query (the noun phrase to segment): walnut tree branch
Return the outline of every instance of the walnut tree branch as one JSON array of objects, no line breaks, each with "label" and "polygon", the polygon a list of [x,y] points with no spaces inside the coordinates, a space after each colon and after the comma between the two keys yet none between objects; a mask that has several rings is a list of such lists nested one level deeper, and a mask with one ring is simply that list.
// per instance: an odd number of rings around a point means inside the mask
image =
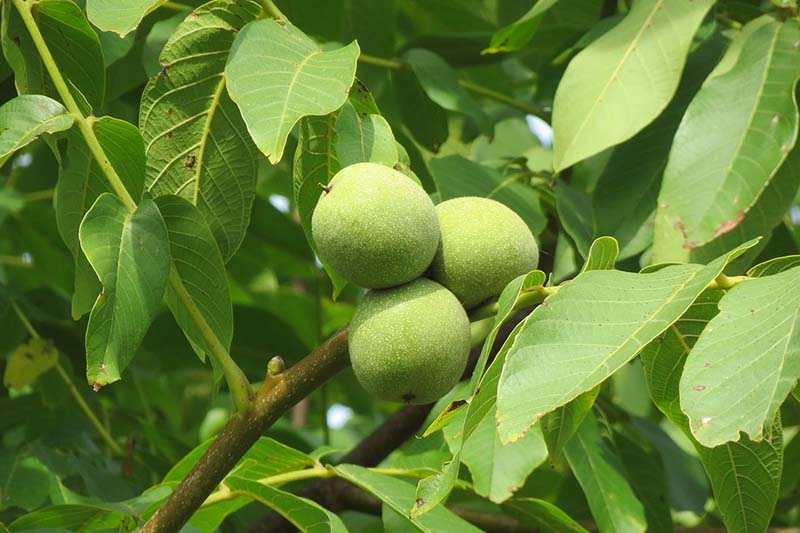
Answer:
[{"label": "walnut tree branch", "polygon": [[179,530],[260,436],[292,406],[349,365],[347,346],[347,330],[343,329],[317,348],[291,368],[276,376],[269,377],[255,396],[251,407],[244,415],[232,417],[214,442],[166,501],[142,528],[143,532],[170,532]]}]

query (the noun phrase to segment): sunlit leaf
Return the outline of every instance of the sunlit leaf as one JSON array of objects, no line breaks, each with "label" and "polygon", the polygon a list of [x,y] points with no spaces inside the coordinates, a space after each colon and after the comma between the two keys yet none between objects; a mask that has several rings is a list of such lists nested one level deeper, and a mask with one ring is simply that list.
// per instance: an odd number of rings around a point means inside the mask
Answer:
[{"label": "sunlit leaf", "polygon": [[3,378],[3,382],[6,387],[21,388],[33,383],[37,377],[46,372],[57,364],[58,358],[58,353],[50,343],[40,338],[32,338],[27,342],[17,347],[8,357]]},{"label": "sunlit leaf", "polygon": [[692,38],[714,0],[636,0],[623,21],[585,49],[572,60],[559,84],[553,107],[554,149],[554,166],[557,172],[631,137],[652,121],[668,104],[677,88]]},{"label": "sunlit leaf", "polygon": [[64,131],[71,127],[74,119],[61,104],[45,96],[37,95],[21,95],[6,102],[0,108],[0,122],[3,126],[0,132],[0,167],[4,164],[16,151],[32,142],[43,134]]},{"label": "sunlit leaf", "polygon": [[115,32],[123,36],[137,27],[144,17],[167,0],[87,0],[86,5],[87,16],[92,23],[103,31]]},{"label": "sunlit leaf", "polygon": [[800,315],[800,269],[794,268],[781,273],[741,283],[729,291],[719,302],[720,313],[709,322],[687,358],[680,386],[681,407],[688,417],[693,434],[702,445],[711,447],[739,439],[740,432],[747,434],[752,440],[761,440],[766,432],[770,432],[777,411],[800,377],[800,341],[798,330]]},{"label": "sunlit leaf", "polygon": [[342,105],[353,82],[359,49],[357,42],[332,51],[323,51],[315,42],[294,26],[269,19],[247,23],[237,35],[227,61],[226,72],[229,93],[241,111],[251,136],[260,150],[274,163],[281,160],[288,135],[298,120],[307,115],[325,115],[334,111]]},{"label": "sunlit leaf", "polygon": [[659,196],[655,238],[660,260],[667,260],[679,253],[675,250],[696,248],[730,231],[740,224],[773,178],[795,144],[798,124],[798,112],[793,89],[800,73],[795,45],[800,38],[800,23],[790,18],[786,22],[773,21],[762,24],[749,35],[742,48],[727,52],[738,57],[730,69],[707,80],[690,105],[676,134]]}]

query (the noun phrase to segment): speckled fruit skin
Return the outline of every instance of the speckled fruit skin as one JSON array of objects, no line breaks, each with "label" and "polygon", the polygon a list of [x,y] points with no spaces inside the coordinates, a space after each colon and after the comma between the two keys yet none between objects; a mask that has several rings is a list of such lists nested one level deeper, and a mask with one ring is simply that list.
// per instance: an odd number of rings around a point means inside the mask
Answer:
[{"label": "speckled fruit skin", "polygon": [[465,368],[470,348],[470,327],[467,315],[457,298],[444,287],[426,278],[421,278],[401,286],[389,289],[369,291],[356,308],[349,330],[349,346],[351,363],[357,379],[368,392],[379,399],[414,404],[426,404],[439,399],[457,383]]},{"label": "speckled fruit skin", "polygon": [[421,187],[405,175],[388,167],[372,163],[359,163],[347,167],[336,174],[329,184],[329,192],[323,193],[312,215],[312,233],[320,254],[338,274],[351,283],[367,288],[384,288],[400,285],[421,276],[432,262],[439,240],[439,228],[433,203]]},{"label": "speckled fruit skin", "polygon": [[538,264],[538,247],[534,237],[526,224],[513,210],[494,200],[476,197],[462,197],[445,201],[436,206],[441,235],[441,241],[430,269],[429,276],[452,291],[467,309],[472,308],[491,297],[499,295],[508,283],[518,276],[535,269]]}]

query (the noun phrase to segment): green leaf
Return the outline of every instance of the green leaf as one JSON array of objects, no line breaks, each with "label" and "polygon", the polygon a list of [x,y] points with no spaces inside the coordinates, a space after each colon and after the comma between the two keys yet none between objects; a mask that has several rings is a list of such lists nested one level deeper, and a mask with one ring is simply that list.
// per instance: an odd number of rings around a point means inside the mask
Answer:
[{"label": "green leaf", "polygon": [[[65,78],[74,97],[79,101],[84,100],[94,107],[101,107],[105,91],[105,69],[102,50],[97,35],[89,24],[81,8],[73,0],[42,0],[31,4],[31,12],[60,72]],[[57,93],[41,61],[39,54],[18,13],[8,1],[3,5],[2,37],[3,51],[15,74],[15,84],[20,94],[39,93],[56,98]]]},{"label": "green leaf", "polygon": [[619,243],[612,237],[605,236],[597,239],[593,242],[588,252],[586,261],[581,271],[582,272],[597,270],[613,270],[619,253]]},{"label": "green leaf", "polygon": [[0,167],[4,164],[16,151],[31,143],[43,134],[60,132],[68,129],[72,126],[74,118],[60,103],[45,96],[37,95],[22,95],[9,100],[0,107],[0,122],[3,126],[0,136]]},{"label": "green leaf", "polygon": [[251,136],[260,150],[274,163],[281,160],[288,135],[300,118],[309,115],[326,115],[341,107],[354,80],[357,59],[360,51],[356,41],[337,50],[325,52],[303,32],[288,23],[280,23],[274,20],[259,20],[246,24],[236,37],[227,61],[226,72],[229,93],[240,109]]},{"label": "green leaf", "polygon": [[541,530],[556,533],[584,533],[588,531],[556,506],[544,500],[534,498],[525,497],[521,498],[515,498],[505,503],[502,507],[519,518],[523,523],[528,524]]},{"label": "green leaf", "polygon": [[150,79],[144,90],[138,122],[147,147],[147,189],[156,196],[175,193],[196,205],[204,217],[216,239],[224,260],[228,261],[238,248],[249,224],[250,210],[253,201],[258,163],[257,150],[247,135],[242,117],[226,91],[225,62],[237,32],[245,23],[254,19],[261,10],[252,0],[215,0],[197,9],[175,30],[161,53],[160,61],[165,67],[164,72]]},{"label": "green leaf", "polygon": [[622,464],[624,473],[638,498],[644,506],[648,532],[673,532],[673,521],[670,511],[671,505],[664,464],[658,450],[648,442],[647,438],[638,431],[630,422],[614,424],[612,437],[616,454]]},{"label": "green leaf", "polygon": [[494,413],[490,411],[478,424],[464,445],[461,454],[461,461],[470,469],[475,493],[488,498],[495,503],[501,503],[511,497],[524,483],[530,473],[545,461],[548,451],[541,430],[537,427],[530,431],[519,441],[503,445],[497,436]]},{"label": "green leaf", "polygon": [[411,49],[404,54],[405,57],[423,89],[431,100],[443,108],[447,110],[464,114],[472,118],[483,133],[491,137],[493,129],[493,122],[483,109],[460,84],[456,72],[448,65],[446,61],[434,53],[424,49]]},{"label": "green leaf", "polygon": [[31,511],[39,507],[46,501],[48,489],[47,487],[50,474],[46,466],[35,457],[19,454],[12,448],[3,448],[0,452],[0,510],[16,507],[25,511]]},{"label": "green leaf", "polygon": [[81,223],[79,234],[81,247],[104,287],[91,312],[86,332],[87,380],[97,388],[120,379],[120,374],[132,359],[151,322],[160,308],[166,287],[170,261],[169,242],[164,222],[153,201],[144,200],[133,213],[129,212],[119,199],[109,193],[100,195]]},{"label": "green leaf", "polygon": [[555,5],[560,0],[540,0],[527,12],[518,20],[513,24],[500,29],[493,34],[490,45],[481,53],[492,53],[509,52],[518,50],[526,45],[534,36],[546,11]]},{"label": "green leaf", "polygon": [[601,383],[636,355],[642,348],[682,315],[697,297],[721,272],[727,263],[746,249],[742,247],[704,267],[697,265],[682,265],[670,266],[653,273],[642,274],[614,271],[593,271],[585,272],[563,286],[532,313],[511,350],[501,376],[498,392],[498,429],[502,442],[508,442],[520,438],[528,428],[543,416]]},{"label": "green leaf", "polygon": [[[270,438],[261,437],[245,454],[231,471],[229,475],[235,475],[241,478],[256,480],[283,473],[295,471],[314,466],[316,461],[308,455]],[[174,485],[181,481],[191,470],[197,462],[214,442],[214,437],[198,446],[187,454],[170,469],[163,479],[163,483]]]},{"label": "green leaf", "polygon": [[600,391],[600,385],[581,394],[563,406],[543,416],[540,422],[542,431],[549,455],[554,462],[558,458],[564,447],[578,429],[586,416],[591,410]]},{"label": "green leaf", "polygon": [[772,21],[762,25],[750,34],[735,63],[730,69],[707,80],[690,105],[677,132],[664,175],[656,219],[655,246],[660,260],[665,260],[679,253],[669,251],[696,248],[730,231],[741,223],[775,175],[794,145],[797,136],[798,114],[794,90],[800,71],[795,54],[795,44],[800,38],[800,26],[796,20],[791,19],[784,22]]},{"label": "green leaf", "polygon": [[435,153],[439,151],[443,143],[448,139],[449,131],[447,112],[428,96],[414,73],[409,69],[399,69],[392,72],[392,78],[400,116],[404,124],[417,142],[427,149]]},{"label": "green leaf", "polygon": [[392,167],[397,163],[399,158],[397,146],[390,126],[384,118],[377,114],[368,114],[360,117],[352,105],[346,103],[338,114],[335,125],[337,136],[336,150],[340,164],[344,166],[362,162],[373,162]]},{"label": "green leaf", "polygon": [[415,501],[414,485],[408,482],[373,472],[360,466],[348,464],[333,467],[338,475],[374,495],[396,512],[412,525],[424,532],[435,533],[443,531],[476,532],[481,531],[451,512],[443,506],[437,506],[424,516],[408,518],[408,513]]},{"label": "green leaf", "polygon": [[592,241],[593,228],[591,199],[585,192],[574,185],[559,180],[555,187],[556,201],[559,218],[564,229],[572,239],[582,257],[586,258]]},{"label": "green leaf", "polygon": [[[55,189],[54,200],[58,230],[74,259],[74,287],[72,301],[72,317],[76,320],[91,309],[101,288],[100,284],[79,245],[79,226],[85,214],[100,194],[111,191],[104,173],[100,168],[79,131],[73,130],[67,135],[67,146],[63,156]],[[103,117],[92,122],[92,128],[107,158],[130,194],[137,201],[141,198],[144,184],[145,153],[143,140],[136,127],[129,123],[112,117]]]},{"label": "green leaf", "polygon": [[553,107],[554,149],[554,169],[559,171],[630,138],[657,117],[670,101],[678,85],[693,36],[714,0],[636,0],[627,16],[615,27],[578,54],[570,63],[558,87]]},{"label": "green leaf", "polygon": [[[222,256],[212,234],[199,210],[192,204],[183,198],[172,195],[158,197],[155,201],[166,226],[169,240],[172,261],[183,284],[194,303],[215,335],[224,347],[229,351],[233,333],[233,311],[228,286],[228,281]],[[166,295],[166,300],[174,317],[202,359],[211,348],[205,342],[202,334],[171,286]]]},{"label": "green leaf", "polygon": [[768,527],[778,496],[783,462],[780,423],[761,442],[754,442],[745,437],[737,442],[732,442],[713,448],[706,448],[697,442],[689,429],[688,420],[681,410],[679,399],[679,382],[687,356],[706,325],[718,312],[717,305],[724,291],[705,291],[680,319],[658,338],[645,347],[641,355],[651,397],[657,406],[691,441],[698,453],[711,482],[714,494],[726,525],[730,531],[763,531]]},{"label": "green leaf", "polygon": [[[314,209],[322,193],[319,183],[327,184],[341,168],[335,149],[337,135],[335,129],[336,115],[332,114],[324,117],[306,117],[300,121],[297,149],[294,156],[293,173],[293,193],[301,223],[307,239],[316,254],[317,250],[311,229],[311,221]],[[330,267],[325,259],[320,257],[320,261],[332,282],[334,299],[338,296],[346,285],[346,281]]]},{"label": "green leaf", "polygon": [[[542,431],[550,457],[557,458],[566,444],[577,430],[592,407],[600,391],[600,385],[583,393],[565,405],[547,414],[541,419]],[[613,270],[619,250],[619,245],[613,237],[601,237],[593,242],[589,250],[586,261],[581,272],[596,270]]]},{"label": "green leaf", "polygon": [[154,10],[167,0],[87,0],[86,5],[87,16],[92,23],[103,31],[115,32],[123,36],[135,29],[146,15]]},{"label": "green leaf", "polygon": [[[689,55],[680,84],[673,99],[659,117],[630,140],[615,148],[603,170],[595,187],[592,200],[595,236],[612,234],[620,243],[620,261],[637,255],[650,246],[653,240],[655,214],[662,175],[668,158],[674,135],[687,108],[714,64],[722,54],[725,46],[721,38],[713,37],[702,44]],[[733,246],[718,251],[712,257],[716,257]]]},{"label": "green leaf", "polygon": [[271,486],[235,476],[226,477],[225,483],[231,490],[245,495],[273,509],[297,527],[300,531],[313,533],[322,532],[344,532],[348,530],[337,515],[325,509],[312,501],[278,489]]},{"label": "green leaf", "polygon": [[[467,390],[467,394],[460,397],[439,414],[426,431],[425,436],[448,423],[460,424],[460,439],[453,452],[453,459],[442,466],[442,472],[421,480],[418,485],[412,516],[419,516],[428,512],[447,498],[454,485],[458,475],[461,459],[462,448],[485,418],[494,418],[497,382],[508,352],[522,326],[522,322],[514,328],[484,375],[483,370],[486,366],[500,328],[510,317],[523,294],[541,289],[546,281],[546,274],[537,270],[513,280],[502,292],[498,301],[498,310],[491,329],[484,343]],[[465,411],[463,418],[457,419],[458,413]],[[517,448],[509,448],[511,455],[516,452]],[[502,489],[499,494],[495,491],[495,496],[502,497]]]},{"label": "green leaf", "polygon": [[506,178],[495,170],[457,155],[431,159],[429,163],[441,201],[464,196],[476,196],[490,198],[504,204],[516,212],[526,223],[535,235],[541,234],[547,222],[541,207],[538,196],[533,188],[521,182],[514,176]]},{"label": "green leaf", "polygon": [[692,432],[700,444],[711,447],[739,439],[740,432],[747,434],[752,440],[759,441],[771,428],[777,411],[800,377],[800,341],[797,324],[800,319],[800,268],[795,268],[781,273],[741,283],[730,290],[719,302],[720,313],[709,322],[687,358],[680,385],[681,407],[688,417]]},{"label": "green leaf", "polygon": [[[769,182],[759,198],[736,227],[705,245],[691,250],[686,250],[681,247],[680,251],[673,247],[674,243],[656,239],[653,250],[653,258],[685,260],[688,255],[693,262],[705,262],[749,239],[770,235],[775,227],[780,224],[786,212],[790,207],[800,184],[800,148],[796,145],[773,178]],[[741,268],[742,270],[755,259],[761,247],[768,243],[764,242],[761,246],[755,247],[740,261],[748,263]]]},{"label": "green leaf", "polygon": [[769,276],[780,273],[800,265],[800,255],[792,255],[790,256],[778,257],[763,262],[754,266],[747,271],[747,275],[753,277],[760,277]]},{"label": "green leaf", "polygon": [[624,474],[622,465],[613,447],[602,437],[600,424],[594,413],[589,413],[574,436],[567,444],[564,449],[565,456],[586,497],[593,515],[600,531],[645,531],[647,527],[644,507],[637,497]]}]

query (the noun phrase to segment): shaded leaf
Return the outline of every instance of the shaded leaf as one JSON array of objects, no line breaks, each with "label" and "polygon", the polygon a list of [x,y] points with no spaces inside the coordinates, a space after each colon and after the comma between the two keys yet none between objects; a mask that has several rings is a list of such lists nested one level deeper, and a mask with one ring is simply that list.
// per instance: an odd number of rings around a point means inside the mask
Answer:
[{"label": "shaded leaf", "polygon": [[[30,5],[31,12],[50,52],[62,75],[67,81],[70,90],[78,102],[85,102],[92,106],[98,107],[102,105],[105,91],[105,68],[102,51],[98,37],[89,24],[81,8],[71,0],[41,0]],[[4,54],[15,74],[15,84],[20,94],[38,93],[57,98],[57,93],[47,73],[36,48],[16,9],[12,9],[10,1],[3,5],[2,40]]]},{"label": "shaded leaf", "polygon": [[469,469],[471,473],[475,492],[497,503],[501,503],[509,498],[523,485],[529,474],[547,459],[547,449],[541,429],[535,428],[518,441],[504,445],[500,441],[496,432],[494,412],[490,411],[480,422],[464,445],[461,454],[461,460]]},{"label": "shaded leaf", "polygon": [[564,229],[572,239],[582,257],[586,258],[592,241],[593,231],[591,198],[582,190],[573,185],[562,181],[558,181],[555,188],[557,208],[560,221]]},{"label": "shaded leaf", "polygon": [[[294,156],[293,173],[293,191],[302,227],[309,243],[316,254],[317,250],[311,229],[311,221],[314,209],[322,193],[319,183],[327,184],[341,168],[335,149],[336,142],[335,113],[322,117],[306,117],[300,121],[297,149]],[[334,271],[321,256],[320,261],[332,282],[334,298],[338,296],[346,285],[346,281]]]},{"label": "shaded leaf", "polygon": [[102,386],[120,379],[120,374],[132,359],[151,322],[160,308],[166,287],[170,261],[168,236],[163,220],[155,204],[149,200],[143,201],[133,213],[129,212],[117,197],[105,192],[98,198],[81,223],[79,232],[81,247],[103,285],[103,289],[91,312],[86,332],[87,378],[90,384]]},{"label": "shaded leaf", "polygon": [[515,177],[504,177],[495,170],[457,155],[431,159],[429,163],[441,201],[464,196],[476,196],[490,198],[504,204],[516,212],[526,223],[536,236],[543,231],[546,225],[546,220],[535,190]]},{"label": "shaded leaf", "polygon": [[587,47],[571,61],[558,87],[553,107],[554,149],[554,169],[559,171],[603,150],[630,138],[659,115],[675,93],[693,37],[714,0],[637,0],[621,23]]},{"label": "shaded leaf", "polygon": [[543,17],[547,10],[554,6],[560,0],[540,0],[534,4],[534,6],[513,24],[500,29],[493,34],[489,47],[484,50],[483,53],[490,53],[509,52],[517,50],[525,46],[532,38],[535,34]]},{"label": "shaded leaf", "polygon": [[216,239],[224,260],[228,260],[238,248],[248,227],[258,165],[257,150],[247,135],[242,117],[226,91],[225,62],[237,32],[260,12],[258,4],[249,0],[215,0],[199,8],[178,27],[165,45],[160,57],[165,71],[150,79],[144,90],[138,121],[147,147],[147,189],[154,195],[176,194],[196,205],[204,217]]},{"label": "shaded leaf", "polygon": [[459,82],[456,72],[448,65],[446,61],[434,53],[424,49],[412,49],[403,54],[418,79],[420,84],[430,99],[441,107],[450,111],[461,113],[473,119],[484,134],[492,137],[493,125],[492,120]]},{"label": "shaded leaf", "polygon": [[504,504],[503,508],[508,510],[515,515],[524,523],[529,524],[544,531],[550,531],[554,533],[583,533],[588,531],[556,506],[544,500],[533,498],[514,498]]},{"label": "shaded leaf", "polygon": [[326,115],[338,109],[344,102],[354,79],[357,58],[360,52],[356,42],[336,50],[324,52],[307,36],[289,23],[283,24],[271,19],[251,22],[242,28],[232,46],[225,71],[228,82],[228,91],[241,110],[249,132],[259,149],[274,163],[281,160],[288,135],[298,120],[307,115]]},{"label": "shaded leaf", "polygon": [[430,98],[422,87],[415,74],[409,69],[400,69],[392,72],[392,82],[396,89],[395,94],[400,116],[411,134],[418,143],[436,154],[449,135],[448,117],[446,111]]},{"label": "shaded leaf", "polygon": [[[216,242],[199,210],[185,199],[172,195],[158,197],[155,202],[166,225],[172,260],[178,275],[192,300],[214,334],[225,348],[229,351],[233,333],[233,312],[224,263]],[[166,300],[174,317],[202,359],[210,349],[196,324],[174,290],[170,286],[166,296]]]},{"label": "shaded leaf", "polygon": [[601,532],[632,531],[645,531],[647,527],[644,505],[637,497],[625,476],[622,465],[614,449],[602,436],[599,422],[593,413],[589,413],[571,440],[567,444],[564,449],[565,456],[586,497],[593,515]]},{"label": "shaded leaf", "polygon": [[3,127],[0,131],[0,167],[4,164],[15,152],[32,142],[44,133],[54,133],[66,130],[72,126],[74,119],[60,103],[45,96],[39,95],[22,95],[9,100],[0,107],[0,123]]}]

